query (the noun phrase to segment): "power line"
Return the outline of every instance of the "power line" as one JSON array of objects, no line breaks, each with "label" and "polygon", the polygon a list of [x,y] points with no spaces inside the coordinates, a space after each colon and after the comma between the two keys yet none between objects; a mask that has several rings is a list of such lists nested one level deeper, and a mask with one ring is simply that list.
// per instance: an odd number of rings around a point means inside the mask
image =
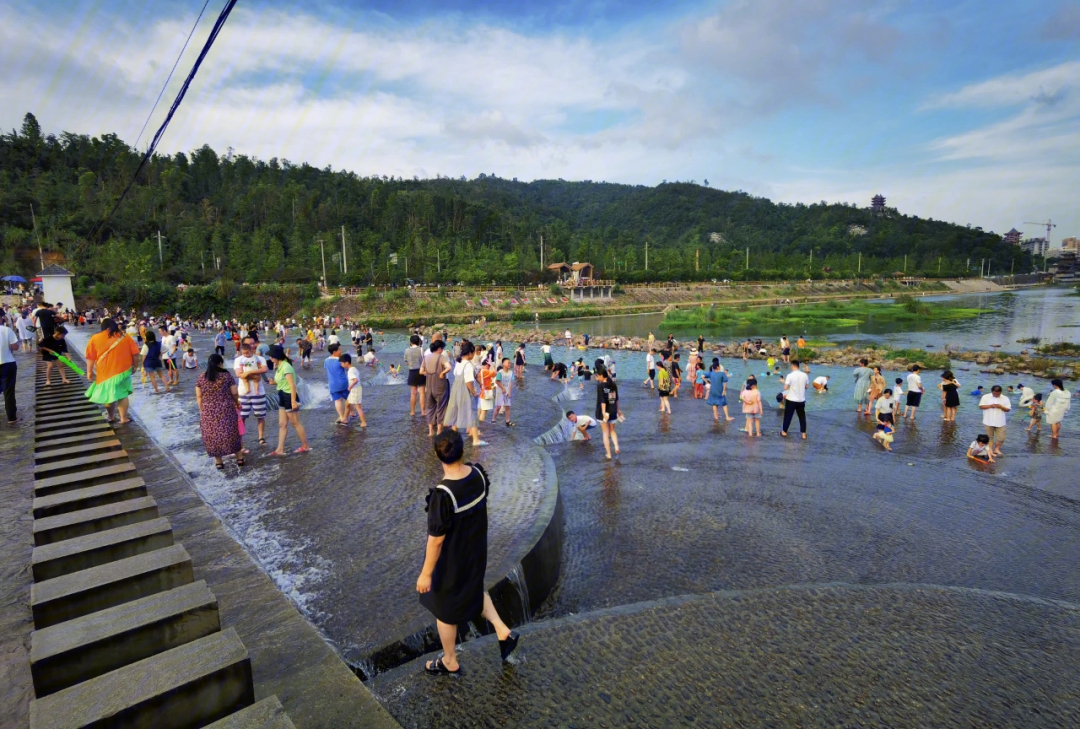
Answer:
[{"label": "power line", "polygon": [[132,146],[137,149],[139,142],[171,79],[189,43],[192,36],[202,17],[210,0],[206,0],[174,63],[163,86],[156,99],[153,106],[136,139]]},{"label": "power line", "polygon": [[145,164],[152,156],[160,140],[187,92],[197,72],[236,3],[238,0],[227,0],[226,5],[222,10],[189,73],[170,108],[166,117],[154,136],[131,179],[109,212],[99,223],[87,238],[88,243],[94,239],[118,208],[136,181]]}]

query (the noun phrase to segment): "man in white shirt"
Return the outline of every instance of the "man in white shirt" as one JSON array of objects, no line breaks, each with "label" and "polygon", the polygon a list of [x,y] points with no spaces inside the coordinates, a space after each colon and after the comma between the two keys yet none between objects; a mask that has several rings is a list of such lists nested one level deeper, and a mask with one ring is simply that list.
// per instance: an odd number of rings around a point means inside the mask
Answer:
[{"label": "man in white shirt", "polygon": [[990,444],[995,456],[1002,456],[1001,447],[1005,440],[1006,434],[1007,414],[1011,409],[1011,401],[1003,395],[1001,386],[994,384],[990,394],[984,395],[980,400],[979,407],[983,412],[983,423],[990,440]]},{"label": "man in white shirt", "polygon": [[646,357],[647,377],[642,385],[649,388],[653,388],[656,374],[655,365],[655,350],[650,349],[647,353]]},{"label": "man in white shirt", "polygon": [[567,329],[564,334],[565,339],[567,348],[571,349],[573,342],[573,336],[571,330]]},{"label": "man in white shirt", "polygon": [[8,425],[14,425],[18,423],[17,411],[15,395],[15,386],[17,375],[17,366],[15,355],[19,348],[19,338],[15,331],[8,326],[8,322],[5,314],[0,313],[0,390],[3,394]]},{"label": "man in white shirt", "polygon": [[268,371],[266,360],[256,353],[254,339],[249,335],[241,341],[241,354],[234,359],[234,372],[237,378],[238,399],[241,407],[240,416],[245,422],[248,417],[253,415],[257,419],[259,443],[265,445],[265,428],[266,406],[265,393],[261,376]]},{"label": "man in white shirt", "polygon": [[917,410],[921,403],[921,399],[923,392],[920,373],[921,367],[917,364],[912,366],[912,371],[907,377],[908,393],[907,391],[906,406],[903,415],[904,419],[910,417],[914,422]]},{"label": "man in white shirt", "polygon": [[545,371],[551,371],[554,364],[551,352],[551,345],[545,342],[541,348],[544,359],[544,365]]},{"label": "man in white shirt", "polygon": [[818,376],[813,381],[813,385],[816,392],[827,392],[829,388],[828,389],[829,376]]},{"label": "man in white shirt", "polygon": [[809,382],[808,375],[801,370],[799,359],[790,361],[791,372],[786,376],[784,386],[784,421],[781,433],[782,437],[787,437],[787,432],[794,415],[798,415],[802,439],[806,440],[806,425],[805,406],[806,392]]},{"label": "man in white shirt", "polygon": [[574,430],[570,440],[591,440],[590,436],[586,431],[598,424],[596,420],[590,416],[583,414],[577,414],[570,410],[566,415],[567,419],[573,424]]}]

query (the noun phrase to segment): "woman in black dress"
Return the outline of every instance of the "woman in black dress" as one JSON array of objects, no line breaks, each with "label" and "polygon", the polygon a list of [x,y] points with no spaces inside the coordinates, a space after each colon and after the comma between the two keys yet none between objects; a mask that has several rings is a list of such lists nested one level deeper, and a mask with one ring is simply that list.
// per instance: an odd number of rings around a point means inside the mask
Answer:
[{"label": "woman in black dress", "polygon": [[611,460],[611,446],[614,445],[614,452],[617,457],[620,453],[618,440],[615,429],[619,413],[618,406],[618,392],[616,383],[609,375],[607,368],[600,359],[595,364],[594,376],[597,380],[597,401],[595,413],[596,420],[600,422],[607,460]]},{"label": "woman in black dress", "polygon": [[960,384],[955,378],[953,374],[949,369],[943,372],[941,381],[939,387],[943,393],[943,419],[947,422],[955,422],[956,412],[960,403],[959,392]]},{"label": "woman in black dress", "polygon": [[458,626],[474,620],[481,615],[491,623],[498,637],[501,656],[504,662],[516,647],[519,635],[510,630],[501,619],[483,585],[487,562],[487,511],[488,477],[482,466],[463,462],[463,442],[459,432],[447,429],[434,437],[434,451],[442,464],[444,477],[428,496],[428,537],[424,564],[416,586],[421,604],[435,615],[444,654],[425,664],[426,672],[436,675],[457,675],[461,673],[455,650]]}]

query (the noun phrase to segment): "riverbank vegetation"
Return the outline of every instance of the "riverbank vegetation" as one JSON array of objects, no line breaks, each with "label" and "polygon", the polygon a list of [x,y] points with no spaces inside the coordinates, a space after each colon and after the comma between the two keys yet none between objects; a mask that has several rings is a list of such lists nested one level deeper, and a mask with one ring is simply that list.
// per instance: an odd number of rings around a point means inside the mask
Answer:
[{"label": "riverbank vegetation", "polygon": [[667,313],[662,323],[662,327],[681,328],[705,327],[712,328],[746,328],[755,326],[784,324],[791,325],[795,334],[800,328],[851,327],[870,321],[934,321],[973,318],[991,310],[951,306],[947,304],[921,302],[909,296],[900,296],[892,303],[871,303],[863,301],[841,302],[834,301],[803,305],[757,307],[735,307],[711,306],[672,311]]},{"label": "riverbank vegetation", "polygon": [[189,153],[156,156],[142,169],[126,199],[111,213],[142,156],[115,135],[48,134],[29,113],[18,130],[0,136],[0,270],[29,277],[40,268],[37,243],[40,238],[47,262],[58,262],[94,283],[151,282],[195,284],[215,281],[301,283],[317,282],[325,269],[330,285],[400,284],[409,279],[427,283],[512,284],[551,282],[554,274],[541,265],[541,237],[544,263],[590,261],[598,278],[621,281],[794,281],[913,276],[970,276],[984,258],[995,272],[1032,270],[1031,256],[989,231],[911,216],[890,207],[883,215],[871,215],[866,201],[788,205],[691,181],[663,183],[654,187],[557,180],[520,181],[482,174],[474,178],[407,179],[314,167],[282,159],[261,160],[204,146]]}]

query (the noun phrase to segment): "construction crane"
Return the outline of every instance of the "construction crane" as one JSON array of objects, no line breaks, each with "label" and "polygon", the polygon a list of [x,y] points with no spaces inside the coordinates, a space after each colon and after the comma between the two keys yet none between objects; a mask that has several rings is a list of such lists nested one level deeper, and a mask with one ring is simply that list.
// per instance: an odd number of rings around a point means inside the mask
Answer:
[{"label": "construction crane", "polygon": [[1057,225],[1053,224],[1051,220],[1049,220],[1045,223],[1039,222],[1031,222],[1025,221],[1024,224],[1027,225],[1045,226],[1047,231],[1046,236],[1046,243],[1049,248],[1050,238],[1051,229],[1057,227]]}]

